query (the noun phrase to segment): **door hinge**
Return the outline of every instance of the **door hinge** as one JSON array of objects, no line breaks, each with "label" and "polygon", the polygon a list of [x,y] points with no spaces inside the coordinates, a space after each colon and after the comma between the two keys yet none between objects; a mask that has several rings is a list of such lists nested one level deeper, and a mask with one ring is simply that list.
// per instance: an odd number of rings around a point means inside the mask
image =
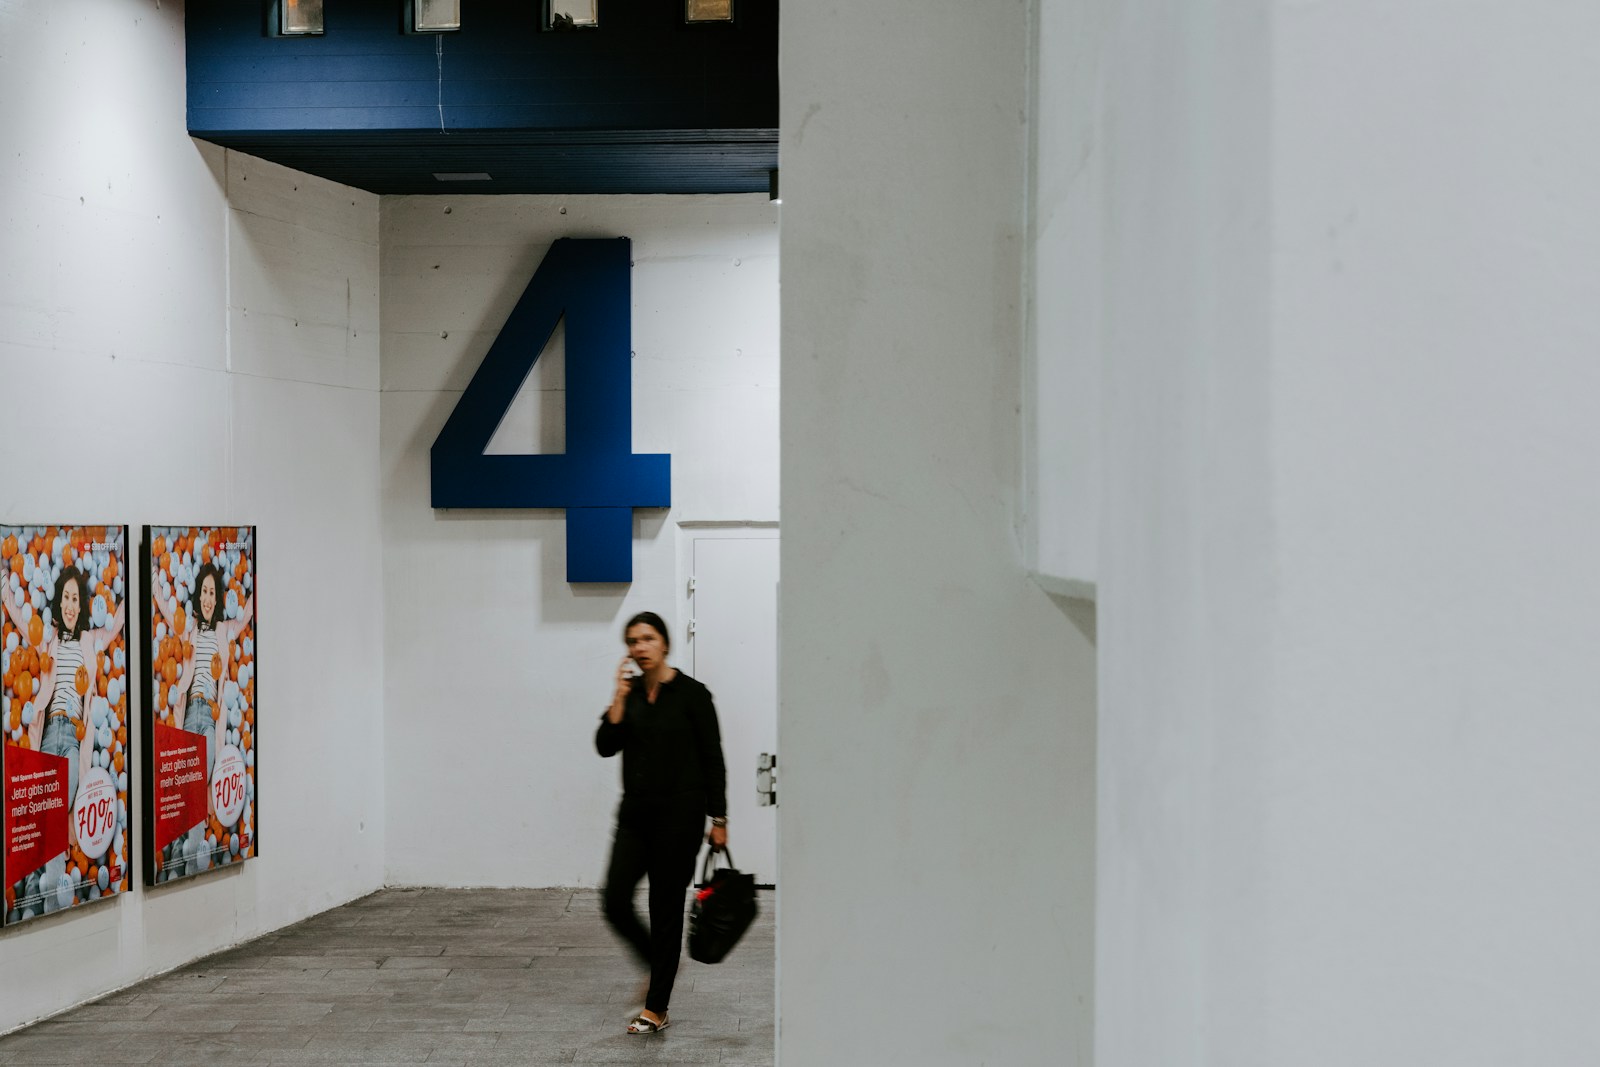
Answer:
[{"label": "door hinge", "polygon": [[756,787],[758,806],[776,806],[778,802],[777,793],[777,758],[775,754],[759,753],[757,764]]},{"label": "door hinge", "polygon": [[692,618],[688,620],[687,627],[687,633],[692,637],[696,632],[697,624],[695,619]]}]

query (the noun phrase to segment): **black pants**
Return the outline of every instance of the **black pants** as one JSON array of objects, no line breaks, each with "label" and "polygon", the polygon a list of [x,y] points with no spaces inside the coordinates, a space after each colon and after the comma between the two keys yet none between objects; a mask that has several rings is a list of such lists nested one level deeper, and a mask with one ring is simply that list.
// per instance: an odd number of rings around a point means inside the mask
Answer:
[{"label": "black pants", "polygon": [[[619,817],[603,895],[605,916],[610,925],[630,946],[650,971],[650,986],[644,1007],[659,1014],[667,1011],[680,960],[688,890],[704,833],[705,816],[701,810],[643,810],[624,801]],[[634,888],[648,874],[650,930],[644,928],[633,905]]]}]

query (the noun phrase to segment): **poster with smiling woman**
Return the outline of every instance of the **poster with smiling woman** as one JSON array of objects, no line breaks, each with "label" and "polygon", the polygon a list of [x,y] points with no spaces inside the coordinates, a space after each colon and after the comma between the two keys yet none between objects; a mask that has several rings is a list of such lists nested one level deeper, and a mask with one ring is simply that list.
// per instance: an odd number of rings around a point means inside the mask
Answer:
[{"label": "poster with smiling woman", "polygon": [[152,652],[143,676],[146,725],[144,774],[145,882],[152,886],[242,862],[256,854],[255,531],[253,527],[155,527],[144,527],[145,631]]},{"label": "poster with smiling woman", "polygon": [[0,848],[0,884],[4,884],[4,924],[14,924],[128,890],[128,716],[125,576],[127,528],[120,526],[0,526],[0,644],[5,685],[0,693],[0,788],[3,792],[3,844]]}]

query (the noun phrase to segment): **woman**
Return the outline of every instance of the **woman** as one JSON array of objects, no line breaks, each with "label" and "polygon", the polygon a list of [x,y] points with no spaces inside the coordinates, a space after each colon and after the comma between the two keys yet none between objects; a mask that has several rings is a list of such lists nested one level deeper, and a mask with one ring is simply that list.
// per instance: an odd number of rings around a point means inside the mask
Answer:
[{"label": "woman", "polygon": [[[185,700],[183,730],[206,735],[210,765],[207,775],[208,784],[220,750],[215,741],[217,722],[212,709],[220,696],[219,679],[229,678],[233,645],[252,617],[253,597],[246,600],[236,619],[222,619],[225,586],[220,569],[213,563],[207,563],[200,569],[191,599],[182,637],[191,651],[184,661],[178,690]],[[153,596],[169,626],[176,629],[177,604],[175,598],[164,595],[158,587]]]},{"label": "woman", "polygon": [[[669,1026],[667,1011],[681,953],[686,891],[692,879],[707,815],[712,824],[708,837],[714,850],[727,847],[726,776],[716,713],[709,689],[666,663],[671,638],[660,616],[646,611],[630,618],[623,631],[628,652],[617,671],[614,697],[597,730],[596,745],[602,758],[623,752],[623,793],[604,893],[605,916],[651,972],[644,1008],[626,1029],[629,1034],[657,1033]],[[650,930],[646,931],[633,907],[633,892],[641,878],[649,875]]]},{"label": "woman", "polygon": [[[124,623],[125,599],[119,600],[105,627],[90,627],[91,610],[86,575],[74,565],[63,567],[50,602],[50,612],[42,633],[41,659],[48,658],[53,667],[41,680],[35,706],[39,709],[29,727],[29,744],[36,750],[68,759],[68,792],[65,806],[70,814],[82,773],[90,769],[93,752],[92,728],[85,713],[86,695],[98,692],[97,677],[100,656],[113,644]],[[20,631],[28,632],[27,620],[9,595],[4,599],[9,613]],[[69,843],[77,844],[72,818],[67,818]]]}]

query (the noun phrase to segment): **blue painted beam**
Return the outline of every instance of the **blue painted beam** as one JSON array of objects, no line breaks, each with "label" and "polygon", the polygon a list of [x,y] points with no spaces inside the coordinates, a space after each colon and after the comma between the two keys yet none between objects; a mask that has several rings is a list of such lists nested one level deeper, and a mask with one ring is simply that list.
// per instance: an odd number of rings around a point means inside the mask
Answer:
[{"label": "blue painted beam", "polygon": [[[351,138],[338,180],[383,191],[431,192],[434,170],[493,170],[472,162],[470,144],[441,145],[442,158],[416,170],[428,180],[396,191],[392,170],[365,176],[357,145],[404,145],[403,135],[427,131],[502,136],[501,143],[553,144],[550,134],[624,133],[618,145],[648,145],[651,131],[699,131],[693,143],[703,147],[704,189],[675,183],[673,191],[725,191],[729,183],[715,146],[767,141],[764,167],[775,166],[778,105],[776,3],[739,0],[739,23],[730,27],[685,27],[680,22],[681,0],[607,0],[599,31],[540,32],[532,0],[475,0],[463,6],[463,30],[443,36],[400,33],[401,0],[341,0],[327,5],[327,32],[319,38],[277,38],[263,34],[262,6],[252,0],[192,0],[187,8],[188,124],[192,135],[234,147],[255,143],[280,163],[324,155],[333,138]],[[651,186],[627,175],[617,153],[592,155],[580,139],[564,162],[559,192],[614,191],[620,186]],[[641,149],[632,160],[636,172],[656,163],[650,152]],[[765,186],[752,172],[735,183],[752,191]],[[479,191],[534,191],[496,185]],[[379,140],[354,140],[359,135],[380,135]]]},{"label": "blue painted beam", "polygon": [[[442,135],[436,130],[389,134],[369,131],[359,135],[243,132],[208,138],[250,154],[379,194],[436,193],[754,193],[767,190],[767,171],[777,165],[777,131],[673,131],[660,141],[634,142],[599,139],[588,133],[581,142],[519,140],[515,132],[493,137],[481,133]],[[433,178],[434,173],[491,173],[493,182],[445,183]]]},{"label": "blue painted beam", "polygon": [[326,7],[328,29],[323,37],[268,37],[262,33],[261,6],[248,0],[194,0],[186,10],[190,131],[288,130],[291,119],[299,130],[400,130],[438,126],[438,107],[442,101],[446,127],[472,131],[535,125],[546,130],[689,128],[741,130],[778,127],[778,13],[776,3],[742,0],[738,27],[690,27],[678,23],[681,0],[612,0],[603,7],[603,28],[555,35],[537,29],[531,0],[475,0],[464,7],[460,34],[406,35],[398,30],[400,0],[341,0]]}]

